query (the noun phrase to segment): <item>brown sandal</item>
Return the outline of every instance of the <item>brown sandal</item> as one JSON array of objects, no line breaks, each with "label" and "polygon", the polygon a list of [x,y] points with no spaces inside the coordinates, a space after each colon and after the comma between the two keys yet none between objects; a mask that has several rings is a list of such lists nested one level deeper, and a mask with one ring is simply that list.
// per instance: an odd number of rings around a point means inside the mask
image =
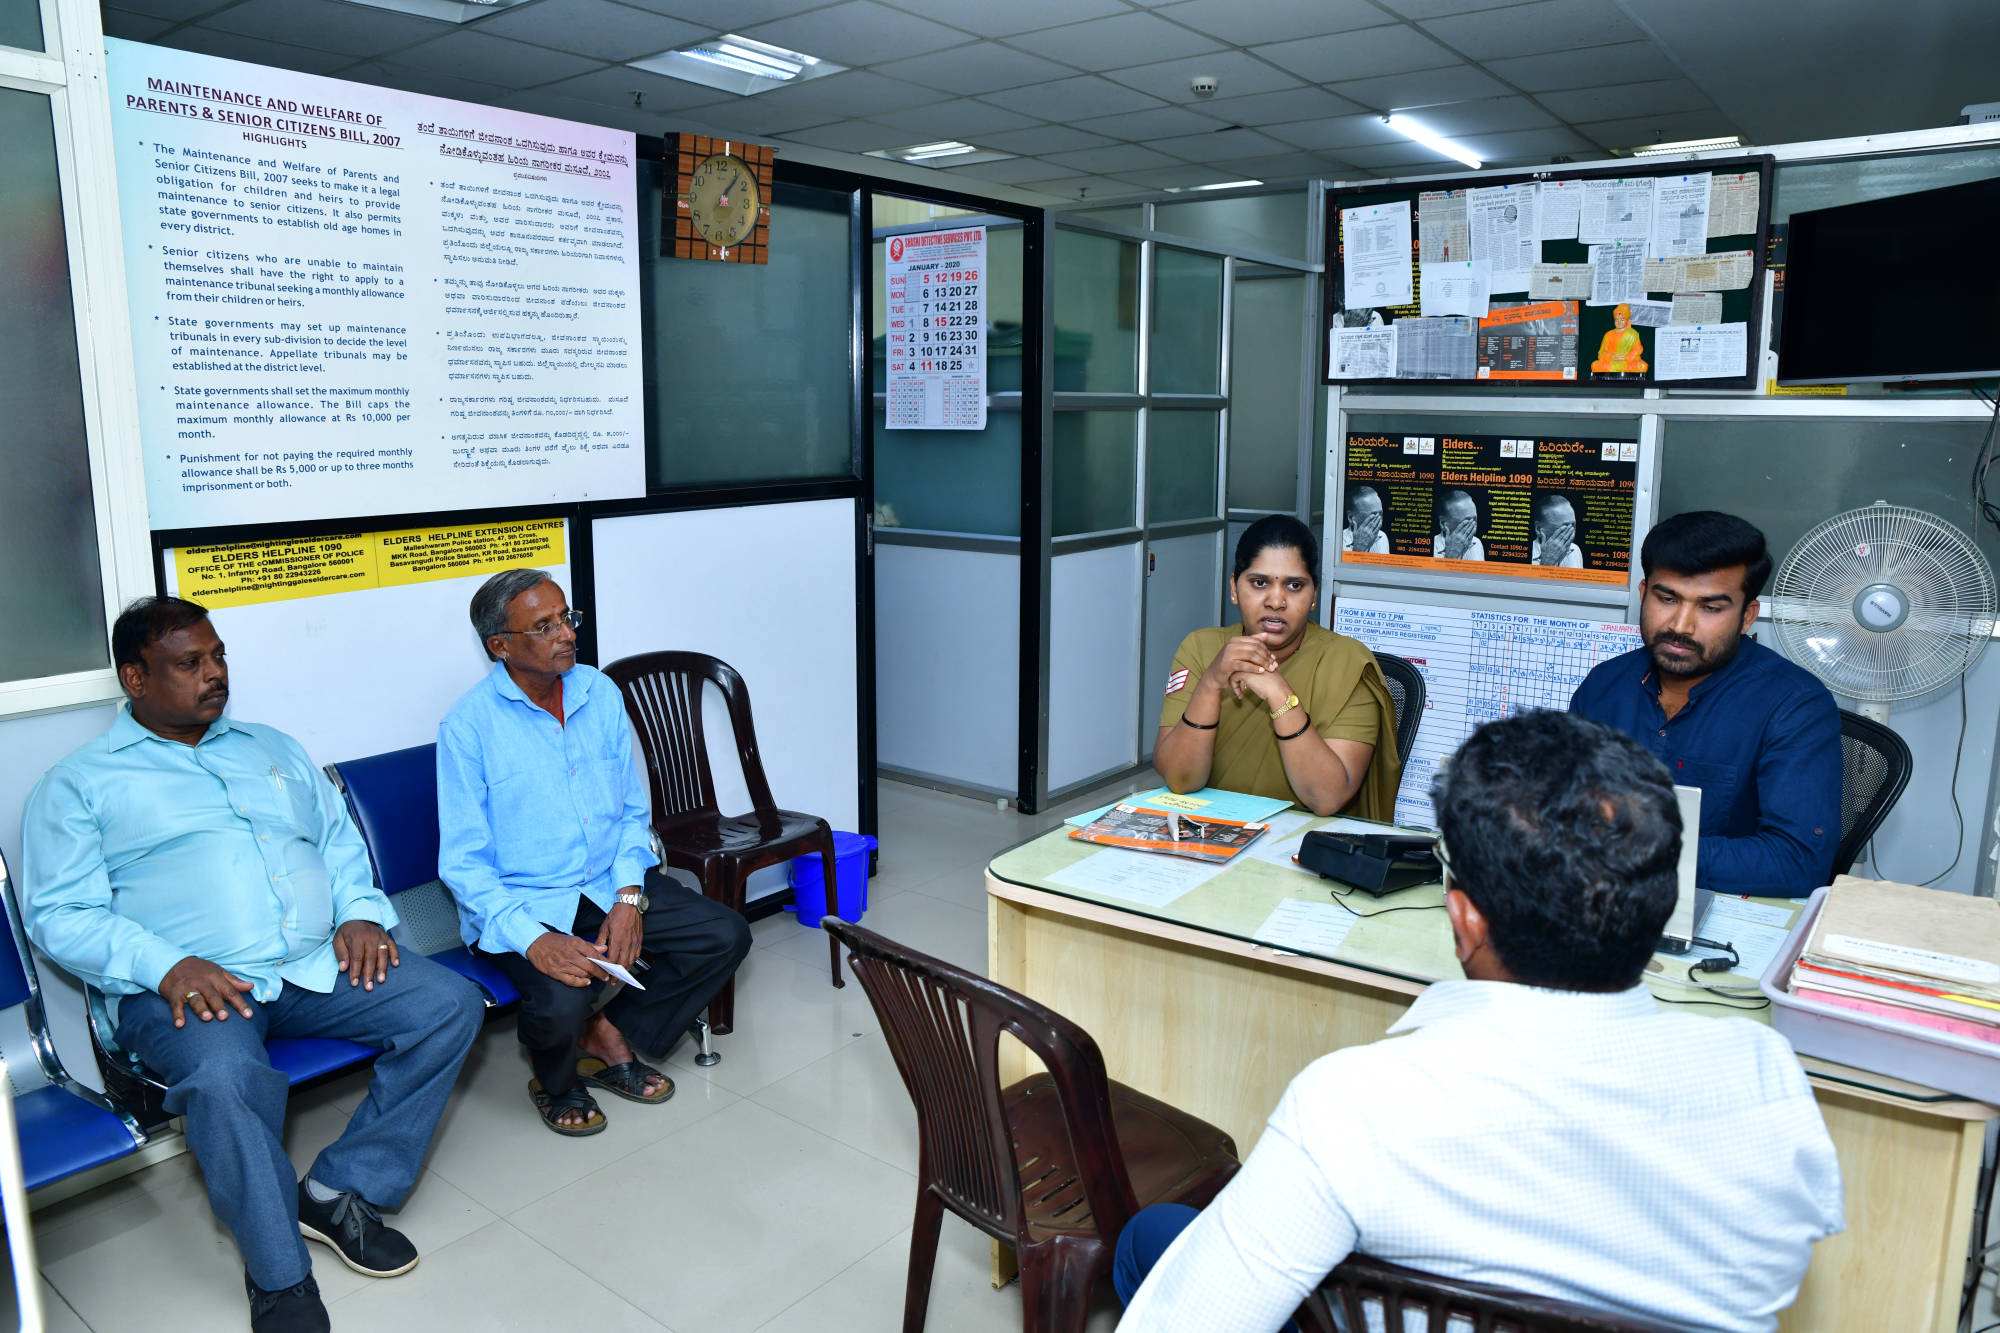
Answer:
[{"label": "brown sandal", "polygon": [[[647,1104],[659,1104],[671,1098],[676,1090],[673,1080],[662,1072],[635,1059],[610,1067],[597,1057],[586,1057],[577,1064],[577,1074],[586,1082],[627,1100]],[[663,1085],[651,1096],[644,1091],[648,1079],[659,1076]]]},{"label": "brown sandal", "polygon": [[[544,1122],[553,1131],[566,1137],[584,1137],[602,1132],[609,1124],[588,1090],[580,1083],[562,1095],[552,1096],[545,1091],[538,1080],[531,1079],[528,1086],[533,1101]],[[581,1124],[562,1125],[559,1117],[573,1110],[585,1110],[589,1117]]]}]

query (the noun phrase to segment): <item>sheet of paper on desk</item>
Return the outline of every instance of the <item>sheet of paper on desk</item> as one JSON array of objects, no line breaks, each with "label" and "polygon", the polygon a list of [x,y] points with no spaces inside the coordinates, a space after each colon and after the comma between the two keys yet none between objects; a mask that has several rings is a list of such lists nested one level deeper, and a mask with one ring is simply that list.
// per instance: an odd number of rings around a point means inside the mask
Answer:
[{"label": "sheet of paper on desk", "polygon": [[1267,822],[1270,830],[1242,853],[1246,857],[1295,870],[1299,869],[1291,859],[1297,854],[1305,828],[1316,817],[1308,813],[1294,811],[1272,816]]},{"label": "sheet of paper on desk", "polygon": [[1149,907],[1163,907],[1222,872],[1225,867],[1178,858],[1116,848],[1105,848],[1062,870],[1047,876],[1048,882]]},{"label": "sheet of paper on desk", "polygon": [[[1728,897],[1716,896],[1698,928],[1701,937],[1733,944],[1740,960],[1732,974],[1760,978],[1768,969],[1788,935],[1792,914],[1789,909]],[[1727,957],[1724,951],[1695,947],[1687,957]]]},{"label": "sheet of paper on desk", "polygon": [[1339,948],[1359,917],[1337,904],[1288,899],[1279,904],[1253,934],[1254,939],[1283,950],[1304,954],[1328,956]]}]

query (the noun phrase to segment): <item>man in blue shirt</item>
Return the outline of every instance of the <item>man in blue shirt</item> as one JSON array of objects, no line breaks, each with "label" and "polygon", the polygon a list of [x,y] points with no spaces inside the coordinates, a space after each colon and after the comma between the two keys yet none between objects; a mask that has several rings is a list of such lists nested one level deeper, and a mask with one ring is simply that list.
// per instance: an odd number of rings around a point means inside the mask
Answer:
[{"label": "man in blue shirt", "polygon": [[1571,711],[1629,733],[1666,764],[1676,783],[1702,789],[1697,884],[1717,892],[1797,897],[1828,883],[1841,834],[1842,751],[1840,718],[1834,698],[1813,675],[1744,635],[1759,615],[1759,594],[1773,567],[1762,532],[1741,518],[1711,510],[1676,515],[1654,526],[1642,545],[1641,648],[1599,664],[1573,692]]},{"label": "man in blue shirt", "polygon": [[[561,1135],[595,1134],[607,1124],[589,1088],[641,1103],[661,1103],[673,1094],[672,1080],[634,1054],[664,1055],[748,954],[751,936],[741,915],[662,875],[650,846],[649,799],[634,762],[632,734],[619,690],[605,675],[576,661],[576,627],[581,619],[546,572],[519,568],[493,575],[471,599],[471,620],[494,666],[449,712],[439,727],[437,751],[441,876],[459,904],[463,939],[491,956],[522,993],[518,1030],[535,1076],[528,1089],[547,1126]],[[610,977],[604,962],[630,972],[644,950],[651,960],[643,975],[594,1015],[595,1003]]]},{"label": "man in blue shirt", "polygon": [[[223,718],[229,687],[223,646],[200,605],[174,598],[144,598],[124,610],[112,630],[113,659],[129,702],[108,732],[61,760],[34,789],[24,814],[24,928],[52,959],[104,994],[118,1043],[166,1081],[165,1110],[181,1117],[217,1216],[232,1230],[245,1262],[254,1329],[261,1333],[318,1333],[330,1327],[301,1236],[329,1245],[354,1271],[383,1278],[409,1271],[419,1259],[409,1240],[381,1222],[377,1208],[399,1208],[412,1187],[456,1076],[483,1019],[484,1001],[466,981],[418,954],[404,960],[389,933],[398,915],[374,883],[366,851],[342,801],[295,740],[270,727]],[[335,1037],[380,1047],[367,1099],[300,1182],[281,1143],[290,1081],[269,1062],[266,1037]]]}]

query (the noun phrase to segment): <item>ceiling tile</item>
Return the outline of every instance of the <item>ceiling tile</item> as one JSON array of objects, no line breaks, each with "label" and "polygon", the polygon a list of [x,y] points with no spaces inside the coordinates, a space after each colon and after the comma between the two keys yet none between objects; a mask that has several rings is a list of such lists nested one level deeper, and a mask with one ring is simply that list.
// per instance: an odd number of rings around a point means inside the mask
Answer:
[{"label": "ceiling tile", "polygon": [[1034,158],[1013,158],[948,169],[948,174],[1008,184],[1017,184],[1033,180],[1046,179],[1064,173],[1066,169],[1055,167]]},{"label": "ceiling tile", "polygon": [[1424,28],[1471,60],[1481,61],[1644,39],[1646,34],[1620,12],[1610,0],[1541,0],[1537,3],[1430,20],[1423,24]]},{"label": "ceiling tile", "polygon": [[1573,128],[1607,149],[1623,149],[1655,143],[1728,135],[1737,132],[1736,126],[1719,110],[1694,111],[1579,124]]},{"label": "ceiling tile", "polygon": [[572,76],[603,67],[599,60],[559,52],[466,28],[395,54],[397,64],[438,64],[461,76],[522,89]]},{"label": "ceiling tile", "polygon": [[519,6],[488,17],[477,24],[480,31],[605,60],[629,60],[658,53],[712,35],[706,25],[693,25],[605,0],[542,0],[535,4]]},{"label": "ceiling tile", "polygon": [[1181,165],[1180,160],[1137,144],[1116,144],[1111,146],[1045,154],[1045,160],[1085,172],[1120,173],[1130,170],[1166,167]]},{"label": "ceiling tile", "polygon": [[1427,128],[1446,136],[1461,137],[1475,133],[1492,133],[1557,125],[1557,119],[1525,97],[1513,96],[1477,100],[1426,107],[1418,116]]},{"label": "ceiling tile", "polygon": [[1419,145],[1404,140],[1399,142],[1340,150],[1339,157],[1357,167],[1373,171],[1408,163],[1414,159],[1419,163],[1418,170],[1430,170],[1433,163],[1440,172],[1460,170],[1460,165],[1452,159],[1431,156]]},{"label": "ceiling tile", "polygon": [[849,0],[831,7],[748,28],[743,35],[853,67],[900,59],[965,43],[966,33],[872,0]]},{"label": "ceiling tile", "polygon": [[1242,129],[1225,129],[1210,133],[1153,141],[1149,146],[1184,160],[1209,164],[1225,162],[1235,158],[1270,155],[1286,151],[1289,145],[1255,131]]},{"label": "ceiling tile", "polygon": [[1521,2],[1521,0],[1375,0],[1384,8],[1403,18],[1417,20],[1440,17],[1496,8]]},{"label": "ceiling tile", "polygon": [[[590,104],[568,98],[551,95],[540,89],[507,94],[498,105],[562,120],[624,128],[634,128],[625,121],[625,114],[610,107]],[[648,127],[645,132],[659,132],[656,125]],[[634,119],[657,119],[635,115]]]},{"label": "ceiling tile", "polygon": [[1298,152],[1263,157],[1242,159],[1233,164],[1252,177],[1267,181],[1325,174],[1341,165],[1321,155]]},{"label": "ceiling tile", "polygon": [[161,37],[162,44],[187,51],[314,74],[329,74],[353,64],[353,56],[185,25]]},{"label": "ceiling tile", "polygon": [[[949,19],[954,26],[988,37],[1005,36],[1107,15],[1127,12],[1126,6],[1117,0],[953,0],[949,7]],[[942,8],[933,0],[889,0],[898,7],[921,14],[936,14]]]},{"label": "ceiling tile", "polygon": [[1241,178],[1238,174],[1210,167],[1187,165],[1181,167],[1125,172],[1124,178],[1139,184],[1159,189],[1183,189],[1222,183]]},{"label": "ceiling tile", "polygon": [[1336,86],[1331,90],[1367,108],[1389,111],[1505,94],[1510,90],[1487,74],[1468,64],[1441,69],[1351,81]]},{"label": "ceiling tile", "polygon": [[1300,86],[1297,79],[1242,51],[1223,52],[1119,70],[1106,76],[1170,102],[1200,106],[1189,85],[1196,76],[1213,77],[1219,81],[1218,97],[1246,96]]},{"label": "ceiling tile", "polygon": [[172,19],[107,8],[102,10],[103,32],[108,36],[137,41],[149,41],[174,25]]},{"label": "ceiling tile", "polygon": [[955,94],[973,95],[1021,85],[1049,81],[1073,75],[1076,71],[1063,65],[992,42],[979,42],[873,67],[874,71]]},{"label": "ceiling tile", "polygon": [[828,118],[865,117],[884,111],[897,110],[943,100],[937,91],[866,71],[849,71],[770,91],[749,99],[765,105],[828,112]]},{"label": "ceiling tile", "polygon": [[183,21],[216,9],[216,0],[120,0],[119,9],[148,16],[177,21]]},{"label": "ceiling tile", "polygon": [[1344,157],[1343,149],[1390,142],[1408,142],[1404,137],[1388,127],[1379,115],[1365,114],[1266,126],[1263,132],[1288,144],[1315,150],[1332,150]]},{"label": "ceiling tile", "polygon": [[972,137],[1013,129],[1025,128],[1040,123],[1035,118],[968,98],[882,113],[873,117],[876,121],[920,134],[933,132],[942,127],[959,136]]},{"label": "ceiling tile", "polygon": [[1379,25],[1391,21],[1391,16],[1366,0],[1245,0],[1184,0],[1156,10],[1159,15],[1237,45],[1244,46],[1316,36]]},{"label": "ceiling tile", "polygon": [[331,0],[247,0],[202,20],[205,28],[263,38],[350,56],[378,55],[452,31],[455,25],[358,5],[341,4]]},{"label": "ceiling tile", "polygon": [[706,27],[711,32],[742,31],[744,26],[792,15],[823,6],[828,0],[620,0],[628,4]]},{"label": "ceiling tile", "polygon": [[1195,104],[1206,114],[1229,124],[1257,126],[1347,115],[1360,109],[1353,103],[1317,88],[1301,87],[1256,95],[1200,101]]},{"label": "ceiling tile", "polygon": [[1672,77],[1676,72],[1674,65],[1651,41],[1638,41],[1553,53],[1484,62],[1486,70],[1528,92],[1542,92]]},{"label": "ceiling tile", "polygon": [[1098,71],[1159,62],[1221,50],[1221,42],[1147,14],[1128,13],[1015,36],[1011,44],[1089,70]]},{"label": "ceiling tile", "polygon": [[1094,174],[1072,174],[1056,179],[1048,179],[1032,182],[1031,187],[1035,191],[1068,199],[1112,198],[1132,191],[1130,185],[1123,180]]},{"label": "ceiling tile", "polygon": [[1074,127],[1120,139],[1145,140],[1204,132],[1220,127],[1225,123],[1183,107],[1161,107],[1155,109],[1129,113],[1074,123]]},{"label": "ceiling tile", "polygon": [[435,68],[398,65],[385,62],[370,62],[342,70],[342,79],[478,104],[499,105],[514,90],[498,85],[470,80]]},{"label": "ceiling tile", "polygon": [[908,143],[906,132],[890,127],[852,119],[788,132],[779,137],[809,145],[843,152],[860,153],[902,146]]},{"label": "ceiling tile", "polygon": [[1489,162],[1546,162],[1557,156],[1597,155],[1598,149],[1581,135],[1565,126],[1466,136],[1461,141],[1478,156]]},{"label": "ceiling tile", "polygon": [[1115,141],[1063,125],[1045,125],[1037,127],[982,136],[980,146],[1023,155],[1032,155],[1107,146]]},{"label": "ceiling tile", "polygon": [[1403,25],[1394,25],[1255,48],[1253,53],[1314,82],[1329,83],[1441,67],[1457,63],[1452,53],[1413,28]]},{"label": "ceiling tile", "polygon": [[1574,90],[1542,94],[1539,100],[1564,120],[1574,123],[1628,118],[1636,116],[1710,109],[1712,105],[1706,95],[1687,80],[1676,78],[1646,83]]},{"label": "ceiling tile", "polygon": [[[546,85],[546,91],[553,95],[593,104],[661,113],[725,100],[728,95],[712,89],[621,65],[601,69],[576,77]],[[635,103],[634,93],[643,94],[643,99]]]},{"label": "ceiling tile", "polygon": [[726,137],[771,137],[843,118],[839,115],[810,108],[767,105],[762,98],[736,98],[725,103],[669,113],[668,131],[684,130],[695,133],[717,132]]},{"label": "ceiling tile", "polygon": [[1083,76],[990,93],[984,99],[1014,110],[1052,120],[1073,121],[1156,107],[1161,104],[1156,98],[1095,76]]}]

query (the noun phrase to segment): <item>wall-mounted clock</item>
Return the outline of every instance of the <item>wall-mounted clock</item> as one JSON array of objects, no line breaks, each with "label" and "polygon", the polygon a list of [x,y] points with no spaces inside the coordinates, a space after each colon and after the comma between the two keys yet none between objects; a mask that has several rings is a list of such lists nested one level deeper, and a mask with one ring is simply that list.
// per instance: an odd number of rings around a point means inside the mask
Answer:
[{"label": "wall-mounted clock", "polygon": [[767,263],[773,148],[689,134],[669,135],[667,164],[673,180],[663,199],[662,254],[674,257],[748,263]]}]

